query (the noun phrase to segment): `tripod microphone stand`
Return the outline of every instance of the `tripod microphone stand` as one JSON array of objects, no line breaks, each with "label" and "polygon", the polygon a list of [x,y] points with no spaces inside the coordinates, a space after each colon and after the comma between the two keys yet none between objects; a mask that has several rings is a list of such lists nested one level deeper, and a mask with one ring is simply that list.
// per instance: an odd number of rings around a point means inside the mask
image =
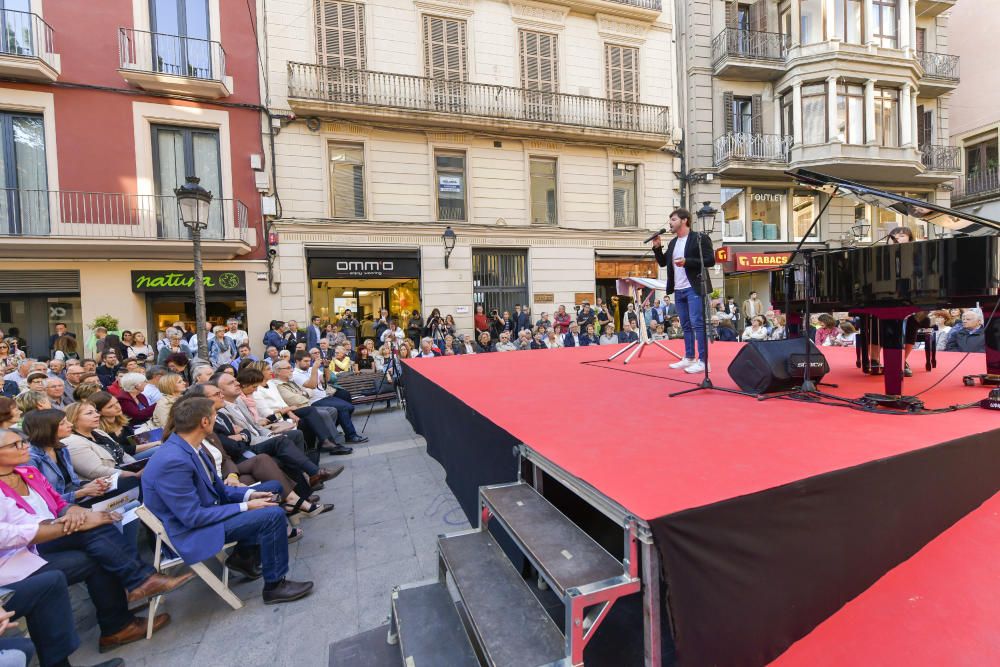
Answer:
[{"label": "tripod microphone stand", "polygon": [[[652,340],[648,334],[648,330],[645,324],[645,313],[646,305],[638,313],[637,321],[638,335],[637,340],[630,343],[625,347],[618,351],[608,357],[607,361],[611,361],[624,354],[630,352],[623,363],[627,365],[636,357],[641,357],[646,347],[652,345],[671,355],[679,360],[683,358],[658,340]],[[638,288],[633,285],[634,303],[639,303],[639,295]]]},{"label": "tripod microphone stand", "polygon": [[[702,341],[697,340],[697,332],[695,332],[695,343],[704,357],[703,379],[698,386],[669,394],[669,398],[704,390],[712,390],[743,395],[750,395],[739,390],[715,386],[711,381],[709,366],[709,354],[710,296],[707,286],[707,270],[703,248],[700,237],[689,238],[688,242],[697,241],[701,264],[700,273],[703,325],[705,333],[704,341],[705,343],[704,350],[700,350]],[[702,234],[709,238],[706,228],[709,220],[713,221],[718,211],[710,206],[710,201],[705,201],[696,215],[702,222]],[[673,258],[670,258],[670,270],[674,270]],[[691,236],[699,233],[692,231]]]}]

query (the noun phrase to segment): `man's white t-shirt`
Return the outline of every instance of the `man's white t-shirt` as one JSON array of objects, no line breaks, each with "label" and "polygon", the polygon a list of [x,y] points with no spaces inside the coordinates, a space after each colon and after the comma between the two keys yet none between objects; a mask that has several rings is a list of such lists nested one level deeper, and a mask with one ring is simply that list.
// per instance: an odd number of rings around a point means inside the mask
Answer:
[{"label": "man's white t-shirt", "polygon": [[[688,279],[686,271],[684,267],[680,267],[674,264],[674,283],[675,291],[692,287]],[[690,234],[678,238],[677,236],[672,256],[672,261],[685,258],[685,252],[686,244]]]},{"label": "man's white t-shirt", "polygon": [[[293,371],[291,380],[296,384],[303,386],[311,378],[311,369],[303,370],[297,367]],[[324,399],[327,395],[323,388],[323,379],[318,371],[318,387],[311,389],[307,389],[311,394],[311,402]]]}]

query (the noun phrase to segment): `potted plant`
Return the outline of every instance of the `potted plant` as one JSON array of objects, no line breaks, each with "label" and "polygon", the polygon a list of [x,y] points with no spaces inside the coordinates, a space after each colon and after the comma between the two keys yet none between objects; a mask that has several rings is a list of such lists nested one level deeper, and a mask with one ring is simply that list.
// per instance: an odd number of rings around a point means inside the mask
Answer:
[{"label": "potted plant", "polygon": [[97,351],[97,339],[94,331],[98,328],[105,328],[109,334],[122,335],[119,326],[119,319],[109,314],[94,316],[94,320],[86,325],[90,332],[87,338],[86,345],[86,349],[90,354],[95,355]]}]

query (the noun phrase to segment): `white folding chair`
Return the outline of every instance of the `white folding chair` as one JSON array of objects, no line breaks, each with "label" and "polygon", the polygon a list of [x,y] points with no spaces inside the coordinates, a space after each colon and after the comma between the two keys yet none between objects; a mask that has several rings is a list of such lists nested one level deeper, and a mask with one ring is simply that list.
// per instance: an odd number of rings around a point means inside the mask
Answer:
[{"label": "white folding chair", "polygon": [[[229,570],[226,565],[227,551],[235,546],[236,541],[224,545],[223,550],[214,556],[222,564],[222,576],[220,580],[204,562],[191,565],[192,571],[199,577],[218,595],[235,610],[243,608],[243,601],[229,589]],[[155,534],[154,556],[153,567],[160,573],[182,564],[183,560],[178,557],[163,559],[163,545],[177,553],[169,538],[161,521],[144,505],[136,509],[137,517]],[[152,637],[155,617],[163,596],[162,594],[151,597],[147,625],[147,639]]]}]

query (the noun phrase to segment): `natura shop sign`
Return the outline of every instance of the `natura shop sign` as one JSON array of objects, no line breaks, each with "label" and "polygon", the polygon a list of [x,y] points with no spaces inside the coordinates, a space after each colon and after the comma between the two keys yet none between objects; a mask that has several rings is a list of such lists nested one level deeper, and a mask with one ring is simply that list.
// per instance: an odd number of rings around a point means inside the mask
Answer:
[{"label": "natura shop sign", "polygon": [[[195,279],[193,271],[131,271],[132,292],[183,292],[193,290]],[[245,291],[245,273],[241,271],[204,271],[203,280],[206,291],[222,292]]]},{"label": "natura shop sign", "polygon": [[779,253],[762,253],[738,252],[734,254],[736,271],[771,270],[778,269],[785,265],[791,256],[791,252]]}]

